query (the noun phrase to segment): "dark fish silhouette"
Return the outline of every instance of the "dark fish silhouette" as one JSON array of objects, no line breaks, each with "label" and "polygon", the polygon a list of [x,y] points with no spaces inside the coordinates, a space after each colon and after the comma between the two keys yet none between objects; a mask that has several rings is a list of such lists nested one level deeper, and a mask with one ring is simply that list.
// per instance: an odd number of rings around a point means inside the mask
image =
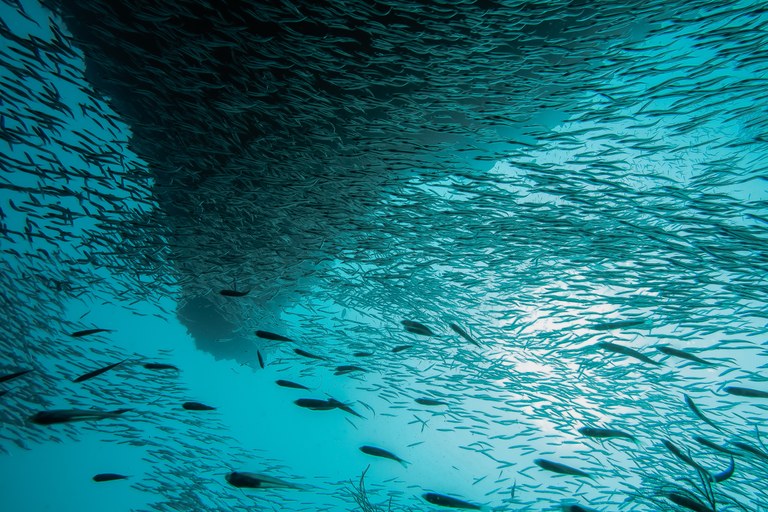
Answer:
[{"label": "dark fish silhouette", "polygon": [[698,357],[685,351],[677,349],[667,346],[660,346],[655,348],[661,352],[668,355],[684,359],[704,365],[712,366],[717,364]]},{"label": "dark fish silhouette", "polygon": [[326,358],[321,356],[310,353],[298,348],[295,348],[294,351],[296,354],[304,357],[319,360],[327,360]]},{"label": "dark fish silhouette", "polygon": [[423,494],[423,498],[428,502],[432,504],[444,507],[471,510],[481,510],[483,507],[449,496],[431,492]]},{"label": "dark fish silhouette", "polygon": [[215,407],[204,404],[197,402],[186,402],[182,404],[183,408],[187,410],[198,411],[202,411],[215,410]]},{"label": "dark fish silhouette", "polygon": [[179,371],[178,367],[170,364],[160,363],[144,363],[144,368],[152,370],[172,370]]},{"label": "dark fish silhouette", "polygon": [[434,336],[434,333],[425,325],[415,321],[407,320],[402,320],[401,323],[404,327],[406,331],[412,333],[427,336]]},{"label": "dark fish silhouette", "polygon": [[402,351],[406,350],[413,347],[413,345],[399,345],[401,346],[394,347],[392,350],[393,353],[398,353]]},{"label": "dark fish silhouette", "polygon": [[235,471],[228,473],[225,477],[226,481],[231,485],[235,487],[242,488],[256,489],[263,488],[284,488],[299,489],[300,487],[280,479],[250,472],[240,472]]},{"label": "dark fish silhouette", "polygon": [[81,421],[92,421],[110,418],[116,418],[126,412],[134,410],[129,408],[125,408],[112,411],[84,410],[73,409],[65,410],[52,410],[39,412],[30,417],[30,421],[39,425],[48,425]]},{"label": "dark fish silhouette", "polygon": [[266,331],[258,330],[254,332],[259,338],[275,341],[281,341],[292,342],[293,340],[284,336]]},{"label": "dark fish silhouette", "polygon": [[565,475],[587,477],[591,477],[590,474],[567,465],[539,458],[534,460],[534,463],[543,469],[553,472]]},{"label": "dark fish silhouette", "polygon": [[718,426],[704,415],[699,409],[693,401],[687,394],[683,394],[685,403],[692,412],[703,421],[718,430],[721,430],[719,426]]},{"label": "dark fish silhouette", "polygon": [[416,402],[422,405],[429,406],[447,406],[448,404],[442,401],[437,400],[429,398],[416,398],[415,401]]},{"label": "dark fish silhouette", "polygon": [[13,373],[0,376],[0,383],[9,381],[14,379],[31,372],[35,370],[32,369],[28,369],[30,370],[24,370]]},{"label": "dark fish silhouette", "polygon": [[474,339],[463,329],[455,323],[450,323],[449,326],[456,333],[467,341],[479,347],[482,346]]},{"label": "dark fish silhouette", "polygon": [[700,436],[694,436],[693,439],[699,443],[713,450],[726,454],[731,455],[731,456],[736,455],[736,453],[723,446],[721,446]]},{"label": "dark fish silhouette", "polygon": [[346,405],[332,398],[327,400],[313,399],[305,399],[297,399],[293,402],[298,406],[312,410],[326,410],[339,409],[362,418],[362,416]]},{"label": "dark fish silhouette", "polygon": [[244,291],[240,291],[228,289],[224,289],[219,291],[220,295],[228,297],[243,297],[249,294],[250,290]]},{"label": "dark fish silhouette", "polygon": [[669,500],[676,504],[695,512],[715,512],[715,511],[703,503],[697,500],[676,492],[670,492],[665,495]]},{"label": "dark fish silhouette", "polygon": [[373,355],[373,353],[371,352],[356,352],[352,355],[355,357],[368,357]]},{"label": "dark fish silhouette", "polygon": [[115,363],[109,365],[105,367],[97,369],[82,375],[74,379],[73,382],[79,383],[91,379],[104,373],[120,365],[127,360],[122,360],[122,361]]},{"label": "dark fish silhouette", "polygon": [[126,479],[129,477],[124,475],[111,473],[103,473],[92,476],[92,480],[96,482],[103,482],[117,480]]},{"label": "dark fish silhouette", "polygon": [[731,386],[727,386],[723,388],[725,392],[735,396],[747,397],[752,398],[768,398],[768,392],[754,389],[741,387]]},{"label": "dark fish silhouette", "polygon": [[351,365],[343,365],[337,367],[333,375],[343,375],[354,372],[359,371],[366,371],[362,368],[357,366]]},{"label": "dark fish silhouette", "polygon": [[364,445],[359,448],[361,452],[373,456],[389,459],[400,463],[404,466],[407,466],[408,462],[402,459],[396,455],[388,451],[374,446]]},{"label": "dark fish silhouette", "polygon": [[293,382],[285,380],[275,380],[276,384],[282,387],[297,389],[309,390],[309,388],[303,385]]},{"label": "dark fish silhouette", "polygon": [[600,349],[611,352],[620,354],[638,359],[638,360],[658,366],[662,364],[650,358],[635,350],[625,346],[609,342],[599,342],[596,346]]},{"label": "dark fish silhouette", "polygon": [[577,431],[586,437],[603,438],[622,438],[636,441],[636,438],[632,435],[619,430],[588,427],[581,427]]},{"label": "dark fish silhouette", "polygon": [[263,370],[265,367],[265,363],[261,353],[258,349],[257,351],[257,356],[259,365]]},{"label": "dark fish silhouette", "polygon": [[77,331],[69,335],[72,337],[81,337],[104,332],[114,332],[113,330],[96,328],[97,329],[89,329]]},{"label": "dark fish silhouette", "polygon": [[595,509],[586,507],[576,504],[568,504],[562,506],[562,512],[599,512]]}]

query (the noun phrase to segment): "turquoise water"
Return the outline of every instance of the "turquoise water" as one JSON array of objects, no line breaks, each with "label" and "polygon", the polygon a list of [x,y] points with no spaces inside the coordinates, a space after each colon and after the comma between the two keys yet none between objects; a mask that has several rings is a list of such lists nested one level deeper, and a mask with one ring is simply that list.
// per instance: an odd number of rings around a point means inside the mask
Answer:
[{"label": "turquoise water", "polygon": [[[2,5],[2,268],[0,377],[29,368],[33,372],[2,382],[1,510],[393,510],[447,510],[424,497],[435,492],[490,510],[765,510],[768,506],[768,449],[763,445],[768,398],[730,393],[725,388],[744,387],[766,395],[767,227],[768,11],[760,1],[724,5],[710,2],[573,3],[359,4],[328,7],[282,3],[253,15],[283,19],[285,37],[258,33],[259,58],[250,63],[264,78],[239,91],[233,66],[203,84],[205,58],[180,71],[169,64],[152,87],[116,92],[112,74],[94,86],[95,50],[57,15],[32,2]],[[419,24],[370,22],[370,54],[354,53],[331,31],[331,20],[380,15],[389,9]],[[35,425],[29,417],[45,409],[132,409],[118,417],[56,425]],[[112,38],[124,58],[102,62],[101,72],[148,67],[132,40]],[[288,482],[289,488],[239,489],[225,477],[236,470]],[[176,28],[169,5],[135,9],[160,32]],[[309,410],[294,401],[333,397],[350,409]],[[634,437],[605,440],[582,434],[582,427],[611,428]],[[212,85],[219,97],[162,94]],[[542,458],[589,474],[581,476],[547,470]],[[394,453],[403,463],[361,452],[369,445]],[[243,31],[224,40],[246,49],[254,36]],[[328,31],[309,35],[303,23],[314,15]],[[73,379],[122,360],[115,368],[80,383]],[[705,360],[694,361],[658,349],[667,346]],[[126,479],[95,483],[101,473],[123,474]],[[70,334],[94,327],[110,331],[75,338]],[[290,342],[258,337],[256,330],[280,334]],[[215,410],[186,410],[187,401],[207,404]],[[278,379],[301,383],[307,390],[277,386]],[[407,330],[408,321],[424,324],[430,333]],[[178,370],[145,368],[145,363],[173,364]],[[733,456],[734,476],[709,477],[726,471]],[[164,57],[172,64],[179,55],[166,47]]]}]

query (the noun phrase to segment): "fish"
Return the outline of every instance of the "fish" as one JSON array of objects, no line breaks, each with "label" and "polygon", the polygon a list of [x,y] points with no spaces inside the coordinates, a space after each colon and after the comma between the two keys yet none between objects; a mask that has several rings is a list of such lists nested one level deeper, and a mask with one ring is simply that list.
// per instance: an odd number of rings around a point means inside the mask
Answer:
[{"label": "fish", "polygon": [[177,371],[180,369],[174,365],[162,363],[144,363],[144,368],[152,370],[172,370]]},{"label": "fish", "polygon": [[260,368],[264,369],[265,367],[265,363],[262,355],[260,351],[257,348],[257,355],[258,361]]},{"label": "fish", "polygon": [[355,357],[368,357],[373,356],[373,353],[371,352],[357,352],[353,353],[354,358]]},{"label": "fish", "polygon": [[683,394],[685,403],[693,413],[703,421],[718,430],[723,430],[704,415],[687,394]]},{"label": "fish", "polygon": [[73,382],[78,383],[86,381],[102,374],[120,365],[127,360],[123,360],[87,373],[80,376],[74,379]]},{"label": "fish", "polygon": [[339,409],[362,418],[362,416],[343,403],[331,398],[327,400],[315,399],[308,399],[304,398],[293,401],[298,406],[312,410],[326,410]]},{"label": "fish", "polygon": [[238,488],[258,489],[265,488],[274,488],[301,489],[296,485],[277,478],[255,473],[233,471],[226,474],[225,479],[231,485]]},{"label": "fish", "polygon": [[645,323],[645,319],[636,319],[632,320],[623,320],[599,323],[588,326],[589,329],[600,331],[619,329],[624,329],[634,327],[641,325]]},{"label": "fish", "polygon": [[309,388],[303,385],[293,382],[285,380],[277,380],[275,381],[278,386],[289,388],[298,389],[309,390]]},{"label": "fish", "polygon": [[284,336],[270,332],[261,330],[258,330],[254,333],[260,338],[265,339],[273,341],[278,341],[293,342],[293,340]]},{"label": "fish", "polygon": [[366,370],[358,366],[350,365],[344,365],[338,366],[335,370],[334,375],[343,375],[354,372],[359,371],[363,372]]},{"label": "fish", "polygon": [[401,346],[397,346],[392,349],[392,353],[398,353],[413,347],[413,345],[399,345]]},{"label": "fish", "polygon": [[211,406],[198,402],[189,401],[182,404],[182,407],[187,410],[196,411],[204,411],[215,410],[216,407]]},{"label": "fish", "polygon": [[706,505],[699,501],[676,492],[670,492],[665,495],[665,497],[674,503],[695,512],[716,512]]},{"label": "fish", "polygon": [[576,504],[567,504],[562,506],[562,512],[599,512],[595,509],[586,507]]},{"label": "fish", "polygon": [[768,398],[768,391],[756,390],[756,389],[741,387],[731,386],[727,386],[723,388],[725,392],[735,396],[738,396],[752,398]]},{"label": "fish", "polygon": [[550,461],[545,459],[537,458],[533,462],[543,469],[549,471],[565,475],[585,477],[591,478],[590,474],[581,470],[556,462]]},{"label": "fish", "polygon": [[736,453],[726,448],[704,438],[700,436],[694,436],[693,439],[699,443],[711,449],[725,454],[732,455],[736,455]]},{"label": "fish", "polygon": [[298,348],[295,348],[294,351],[296,354],[304,357],[313,359],[326,361],[328,360],[324,357],[310,353]]},{"label": "fish", "polygon": [[92,479],[95,482],[102,482],[126,479],[128,478],[128,476],[119,474],[111,473],[101,473],[93,476]]},{"label": "fish", "polygon": [[597,348],[611,352],[620,354],[634,358],[644,362],[659,366],[663,364],[656,361],[631,348],[618,344],[603,341],[596,344]]},{"label": "fish", "polygon": [[725,470],[721,472],[714,474],[712,478],[715,482],[720,483],[727,480],[734,474],[735,470],[735,462],[733,457],[731,455],[730,460],[729,467]]},{"label": "fish", "polygon": [[86,410],[73,409],[51,410],[38,412],[29,418],[31,422],[40,425],[47,425],[76,422],[81,421],[93,421],[111,418],[116,418],[127,412],[134,410],[130,408],[123,408],[112,411]]},{"label": "fish", "polygon": [[361,452],[365,453],[365,454],[378,457],[385,458],[401,463],[403,466],[407,466],[408,462],[402,459],[396,455],[386,450],[376,447],[368,445],[364,445],[359,448]]},{"label": "fish", "polygon": [[442,401],[429,398],[416,398],[415,401],[416,402],[422,405],[429,406],[445,406],[449,405],[447,403]]},{"label": "fish", "polygon": [[425,500],[430,503],[436,505],[449,508],[453,508],[471,510],[482,510],[481,506],[470,503],[457,498],[441,494],[429,492],[422,495]]},{"label": "fish", "polygon": [[604,438],[622,438],[631,440],[637,442],[636,438],[630,434],[619,430],[611,429],[587,427],[579,427],[578,432],[587,437]]},{"label": "fish", "polygon": [[664,439],[662,443],[669,451],[679,459],[689,465],[695,469],[700,470],[706,474],[706,472],[702,466],[697,463],[689,456],[683,453],[682,450],[668,440]]},{"label": "fish", "polygon": [[667,346],[657,346],[655,349],[665,354],[688,360],[700,364],[710,366],[716,366],[716,363],[711,362],[698,357],[685,351],[677,349]]},{"label": "fish", "polygon": [[731,444],[739,449],[747,452],[752,454],[756,456],[764,461],[768,461],[768,453],[764,452],[761,450],[747,443],[736,441]]},{"label": "fish", "polygon": [[219,291],[220,295],[228,297],[243,297],[249,294],[251,290],[244,291],[240,291],[228,289],[224,289]]},{"label": "fish", "polygon": [[411,333],[416,334],[427,336],[434,336],[434,333],[425,325],[415,321],[407,320],[402,320],[401,323],[404,327],[406,331]]},{"label": "fish", "polygon": [[89,329],[77,331],[70,334],[71,337],[77,338],[86,336],[99,333],[108,332],[115,332],[109,329],[93,328],[95,329]]},{"label": "fish", "polygon": [[24,375],[33,371],[35,371],[33,369],[29,369],[27,370],[23,370],[13,373],[0,376],[0,383],[9,381]]},{"label": "fish", "polygon": [[480,343],[479,343],[468,334],[465,330],[455,323],[449,323],[449,327],[461,337],[467,341],[479,347],[481,347]]}]

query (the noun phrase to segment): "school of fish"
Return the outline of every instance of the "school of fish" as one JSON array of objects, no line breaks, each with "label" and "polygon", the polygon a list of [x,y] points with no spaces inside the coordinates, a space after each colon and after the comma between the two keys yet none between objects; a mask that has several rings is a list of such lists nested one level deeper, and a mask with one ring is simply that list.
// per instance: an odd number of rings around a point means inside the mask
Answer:
[{"label": "school of fish", "polygon": [[[143,451],[148,473],[131,475],[118,464],[92,476],[93,485],[127,485],[146,494],[148,510],[359,510],[367,512],[463,509],[497,511],[763,511],[768,507],[768,253],[768,9],[764,0],[619,0],[219,1],[2,0],[0,83],[0,309],[4,320],[0,335],[0,453],[93,435]],[[139,316],[144,302],[183,322],[198,348],[270,381],[243,394],[243,408],[257,407],[259,394],[283,397],[279,412],[368,439],[357,443],[330,443],[339,461],[363,456],[367,465],[337,482],[284,465],[267,439],[256,454],[230,434],[219,405],[189,394],[182,363],[168,351],[140,355],[113,344],[114,327],[69,314],[72,302],[117,304]],[[442,486],[423,480],[426,474],[449,475]],[[398,475],[382,481],[373,467]]]}]

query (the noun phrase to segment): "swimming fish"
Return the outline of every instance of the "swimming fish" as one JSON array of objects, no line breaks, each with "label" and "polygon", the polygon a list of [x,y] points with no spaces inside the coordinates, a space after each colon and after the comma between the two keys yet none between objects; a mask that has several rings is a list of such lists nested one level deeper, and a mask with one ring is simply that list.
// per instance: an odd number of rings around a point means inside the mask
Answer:
[{"label": "swimming fish", "polygon": [[29,418],[31,422],[40,425],[48,425],[81,421],[92,421],[110,418],[116,418],[126,412],[134,410],[130,408],[125,408],[112,411],[84,410],[75,409],[42,411],[35,414]]},{"label": "swimming fish", "polygon": [[661,365],[662,363],[655,361],[639,352],[635,350],[625,346],[609,342],[603,342],[605,341],[597,343],[597,348],[611,352],[620,354],[635,358],[644,362],[656,365]]},{"label": "swimming fish", "polygon": [[295,348],[294,351],[296,354],[304,357],[319,360],[327,360],[325,357],[317,355],[310,353],[298,348]]},{"label": "swimming fish", "polygon": [[281,341],[292,342],[293,340],[284,336],[270,332],[261,330],[255,331],[256,336],[261,337],[259,338],[275,341]]},{"label": "swimming fish", "polygon": [[676,492],[670,492],[665,495],[672,502],[695,512],[714,512],[714,510],[699,501]]},{"label": "swimming fish", "polygon": [[355,357],[368,357],[373,355],[373,353],[371,352],[356,352],[352,355]]},{"label": "swimming fish", "polygon": [[309,390],[309,388],[303,385],[293,382],[285,380],[275,380],[276,384],[282,387],[297,389]]},{"label": "swimming fish", "polygon": [[725,470],[719,473],[716,473],[713,477],[714,481],[720,483],[728,479],[734,474],[735,470],[735,462],[733,457],[731,455],[730,460],[729,467]]},{"label": "swimming fish", "polygon": [[143,368],[154,370],[172,370],[179,371],[178,367],[170,364],[160,363],[145,363]]},{"label": "swimming fish", "polygon": [[585,436],[597,438],[622,438],[636,441],[636,438],[630,434],[619,430],[611,429],[587,427],[582,427],[577,430],[578,432]]},{"label": "swimming fish", "polygon": [[189,401],[191,402],[186,402],[182,404],[182,407],[187,410],[198,411],[202,411],[215,410],[217,407],[210,406],[199,402],[195,402]]},{"label": "swimming fish", "polygon": [[727,393],[737,396],[753,398],[768,398],[768,391],[765,391],[748,388],[732,386],[727,386],[722,389]]},{"label": "swimming fish", "polygon": [[661,352],[668,355],[677,357],[701,364],[711,366],[716,364],[698,357],[685,351],[677,349],[667,346],[657,346],[656,349]]},{"label": "swimming fish", "polygon": [[14,379],[31,372],[35,370],[32,369],[27,369],[29,370],[23,370],[13,373],[0,376],[0,383],[9,381]]},{"label": "swimming fish", "polygon": [[229,473],[225,477],[226,481],[233,487],[254,489],[261,488],[278,488],[301,489],[296,485],[274,477],[248,472],[240,472],[234,471]]},{"label": "swimming fish", "polygon": [[402,459],[396,455],[388,451],[374,446],[364,445],[359,448],[361,452],[373,456],[389,459],[400,463],[404,466],[407,466],[408,462]]},{"label": "swimming fish", "polygon": [[429,406],[447,406],[448,404],[442,401],[437,400],[429,398],[416,398],[415,401],[416,402],[422,405]]},{"label": "swimming fish", "polygon": [[593,324],[587,327],[593,330],[601,331],[617,329],[623,329],[637,326],[645,323],[645,319],[635,319],[633,320],[622,320],[618,321],[608,322]]},{"label": "swimming fish", "polygon": [[82,375],[74,379],[73,382],[80,383],[100,375],[118,366],[127,360],[122,360],[122,361],[115,363],[109,365],[102,368],[97,369]]},{"label": "swimming fish", "polygon": [[312,410],[328,410],[337,409],[337,408],[354,415],[362,418],[362,416],[343,403],[331,398],[327,400],[315,399],[308,399],[304,398],[293,401],[298,406]]},{"label": "swimming fish", "polygon": [[359,371],[364,372],[365,370],[360,367],[352,365],[343,365],[337,367],[333,375],[343,375],[354,372]]},{"label": "swimming fish", "polygon": [[265,367],[265,363],[262,355],[260,351],[258,349],[257,351],[257,355],[258,361],[260,368],[264,369]]},{"label": "swimming fish", "polygon": [[444,507],[471,510],[481,510],[483,507],[449,496],[431,492],[423,494],[423,498],[428,502],[432,504]]},{"label": "swimming fish", "polygon": [[692,400],[687,394],[683,394],[685,403],[694,414],[702,420],[717,430],[722,430],[718,426],[704,415],[695,404]]},{"label": "swimming fish", "polygon": [[103,473],[101,474],[97,474],[92,477],[92,480],[96,482],[103,482],[123,479],[127,479],[129,477],[124,475],[111,473]]},{"label": "swimming fish", "polygon": [[96,328],[94,329],[89,329],[77,331],[70,334],[71,337],[81,337],[104,332],[114,332],[113,330]]},{"label": "swimming fish", "polygon": [[249,294],[250,290],[244,291],[240,291],[228,289],[224,289],[219,291],[220,295],[228,297],[243,297]]},{"label": "swimming fish", "polygon": [[568,504],[562,506],[562,512],[599,512],[595,509],[586,507],[576,504]]},{"label": "swimming fish", "polygon": [[700,436],[694,436],[693,439],[703,445],[709,448],[722,453],[730,455],[735,455],[736,453],[723,446],[721,446]]},{"label": "swimming fish", "polygon": [[401,345],[395,347],[391,350],[393,354],[394,353],[398,353],[413,347],[413,345]]},{"label": "swimming fish", "polygon": [[474,339],[463,329],[455,323],[450,323],[449,326],[456,333],[467,341],[479,347],[482,346]]},{"label": "swimming fish", "polygon": [[534,463],[543,469],[553,472],[565,475],[588,477],[592,477],[590,474],[578,469],[559,463],[544,459],[538,458],[533,461]]},{"label": "swimming fish", "polygon": [[402,320],[401,323],[404,327],[406,331],[412,333],[427,336],[434,336],[434,334],[428,327],[421,323],[409,320]]}]

